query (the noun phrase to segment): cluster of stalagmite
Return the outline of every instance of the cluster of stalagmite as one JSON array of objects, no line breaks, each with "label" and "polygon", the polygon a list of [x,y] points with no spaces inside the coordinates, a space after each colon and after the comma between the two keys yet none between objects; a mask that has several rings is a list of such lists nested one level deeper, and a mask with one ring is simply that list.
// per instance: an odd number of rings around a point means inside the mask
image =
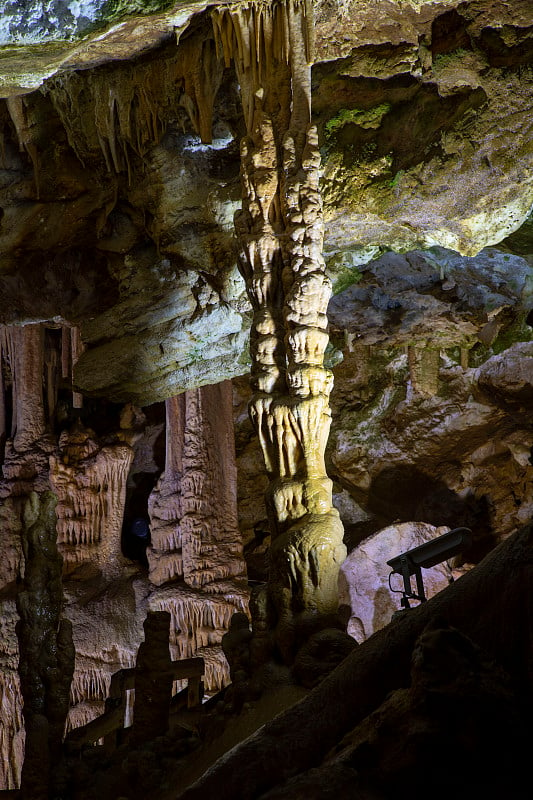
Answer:
[{"label": "cluster of stalagmite", "polygon": [[[2,447],[7,441],[6,459],[31,448],[39,438],[43,436],[57,414],[58,395],[62,382],[64,387],[71,385],[72,369],[83,349],[78,328],[65,325],[54,327],[36,323],[22,326],[0,326],[0,442]],[[81,396],[73,391],[72,403],[75,408],[81,407]],[[4,477],[10,477],[8,465],[4,464]],[[53,336],[56,330],[59,336]]]},{"label": "cluster of stalagmite", "polygon": [[319,185],[320,165],[317,131],[311,124],[310,97],[310,66],[312,58],[312,11],[309,3],[292,0],[267,5],[251,3],[217,8],[213,13],[215,33],[227,66],[233,58],[242,95],[247,134],[241,144],[242,208],[234,220],[241,247],[240,264],[254,312],[251,335],[252,395],[249,411],[259,437],[270,482],[267,494],[267,508],[273,535],[268,596],[275,609],[278,645],[286,661],[292,659],[297,626],[319,627],[337,611],[337,571],[345,556],[342,524],[332,504],[332,485],[325,471],[324,454],[330,426],[329,396],[332,386],[332,374],[324,366],[324,354],[328,341],[326,312],[331,290],[322,254],[323,222]]}]

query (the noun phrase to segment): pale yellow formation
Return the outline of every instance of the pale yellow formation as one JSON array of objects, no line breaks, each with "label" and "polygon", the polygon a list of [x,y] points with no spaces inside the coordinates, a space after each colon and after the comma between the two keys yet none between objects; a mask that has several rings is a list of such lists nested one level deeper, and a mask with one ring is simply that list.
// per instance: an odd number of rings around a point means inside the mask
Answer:
[{"label": "pale yellow formation", "polygon": [[333,379],[322,363],[328,341],[327,310],[331,289],[322,254],[324,228],[319,184],[320,164],[317,130],[311,123],[312,12],[310,3],[293,0],[278,3],[251,3],[216,8],[213,15],[217,43],[227,66],[233,58],[241,90],[247,133],[241,144],[242,210],[236,214],[235,224],[241,247],[240,266],[254,310],[251,340],[253,394],[249,410],[259,438],[271,484],[267,492],[267,506],[274,538],[271,554],[270,596],[277,613],[278,643],[285,659],[290,659],[294,627],[299,613],[324,618],[337,609],[337,573],[345,554],[342,525],[332,502],[332,485],[325,471],[324,455],[331,419],[329,400]]}]

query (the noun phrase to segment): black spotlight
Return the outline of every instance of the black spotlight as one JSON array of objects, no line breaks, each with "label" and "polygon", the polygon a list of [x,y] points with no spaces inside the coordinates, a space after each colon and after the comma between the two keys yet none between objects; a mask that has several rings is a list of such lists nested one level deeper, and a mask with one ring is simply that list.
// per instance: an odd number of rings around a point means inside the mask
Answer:
[{"label": "black spotlight", "polygon": [[[472,540],[472,530],[460,526],[430,541],[403,553],[387,561],[392,570],[389,576],[389,587],[391,576],[396,573],[403,577],[404,587],[401,602],[402,609],[410,609],[409,598],[423,602],[427,600],[424,590],[421,568],[430,568],[456,555],[468,547]],[[412,590],[411,579],[412,574],[416,579],[416,592]]]}]

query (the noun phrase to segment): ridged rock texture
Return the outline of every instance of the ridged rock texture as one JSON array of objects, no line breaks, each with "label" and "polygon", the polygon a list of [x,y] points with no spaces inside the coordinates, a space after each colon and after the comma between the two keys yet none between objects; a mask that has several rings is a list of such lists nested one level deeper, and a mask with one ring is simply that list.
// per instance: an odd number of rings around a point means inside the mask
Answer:
[{"label": "ridged rock texture", "polygon": [[165,469],[148,500],[151,540],[147,553],[150,580],[156,587],[150,598],[150,608],[171,612],[171,656],[175,660],[201,654],[206,660],[206,686],[210,692],[229,683],[229,668],[220,646],[222,635],[228,629],[232,613],[248,611],[248,591],[245,566],[237,520],[236,473],[231,382],[226,381],[214,386],[205,386],[166,401],[166,446]]}]

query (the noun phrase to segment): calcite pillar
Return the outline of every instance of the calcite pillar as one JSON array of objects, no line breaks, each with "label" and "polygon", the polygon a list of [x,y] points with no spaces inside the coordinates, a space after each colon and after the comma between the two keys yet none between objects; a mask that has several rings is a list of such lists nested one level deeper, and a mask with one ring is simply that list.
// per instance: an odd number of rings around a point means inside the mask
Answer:
[{"label": "calcite pillar", "polygon": [[240,243],[240,266],[254,311],[250,347],[252,362],[250,415],[259,437],[270,482],[266,499],[273,540],[271,549],[267,615],[274,610],[277,644],[285,661],[291,662],[299,641],[314,629],[330,624],[338,608],[337,585],[338,570],[345,556],[342,524],[332,504],[332,484],[325,471],[324,454],[331,421],[329,401],[333,377],[322,361],[328,340],[326,312],[331,291],[322,254],[323,220],[319,182],[320,166],[317,131],[311,123],[312,4],[293,0],[267,4],[250,2],[218,7],[213,13],[215,33],[227,66],[233,58],[241,90],[247,133],[241,144],[242,210],[236,214],[235,224]]},{"label": "calcite pillar", "polygon": [[151,543],[147,550],[150,581],[158,587],[149,600],[152,609],[169,611],[172,617],[170,637],[171,655],[174,660],[200,655],[204,658],[206,667],[205,680],[207,692],[216,691],[229,682],[229,672],[220,644],[235,612],[247,613],[248,591],[245,578],[246,570],[237,518],[237,476],[235,454],[231,381],[187,391],[166,401],[166,459],[165,470],[149,499]]},{"label": "calcite pillar", "polygon": [[147,553],[150,570],[150,580],[157,586],[176,577],[182,577],[185,583],[192,588],[200,588],[217,581],[245,576],[245,569],[238,526],[236,489],[237,481],[233,429],[231,382],[226,381],[216,385],[198,388],[166,401],[166,458],[165,471],[149,500],[152,544]]}]

